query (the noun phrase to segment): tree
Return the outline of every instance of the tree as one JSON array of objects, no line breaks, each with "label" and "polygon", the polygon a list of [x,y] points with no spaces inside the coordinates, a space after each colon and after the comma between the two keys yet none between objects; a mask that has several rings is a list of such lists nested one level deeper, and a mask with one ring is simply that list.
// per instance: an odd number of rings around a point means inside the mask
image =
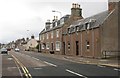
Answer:
[{"label": "tree", "polygon": [[39,43],[36,47],[36,49],[39,49]]}]

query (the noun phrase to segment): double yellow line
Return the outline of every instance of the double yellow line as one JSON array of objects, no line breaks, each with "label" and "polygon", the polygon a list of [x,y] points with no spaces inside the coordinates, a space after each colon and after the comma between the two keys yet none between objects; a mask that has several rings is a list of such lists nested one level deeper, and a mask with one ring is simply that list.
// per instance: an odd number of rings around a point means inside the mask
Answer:
[{"label": "double yellow line", "polygon": [[28,70],[17,58],[13,55],[12,56],[22,69],[23,72],[26,78],[32,78],[32,77]]}]

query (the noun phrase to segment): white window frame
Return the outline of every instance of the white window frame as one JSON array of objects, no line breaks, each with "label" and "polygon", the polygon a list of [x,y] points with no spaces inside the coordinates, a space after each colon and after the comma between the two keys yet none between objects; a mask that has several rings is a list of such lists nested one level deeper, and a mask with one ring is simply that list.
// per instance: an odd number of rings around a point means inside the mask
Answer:
[{"label": "white window frame", "polygon": [[56,37],[59,37],[59,30],[56,30]]},{"label": "white window frame", "polygon": [[49,35],[50,34],[46,33],[46,38],[49,39]]},{"label": "white window frame", "polygon": [[[91,50],[90,49],[90,42],[88,41],[87,41],[86,42],[86,48],[87,50]],[[87,43],[87,42],[89,42],[89,43],[89,44]],[[88,48],[89,46],[89,49]]]},{"label": "white window frame", "polygon": [[44,34],[42,36],[44,41]]},{"label": "white window frame", "polygon": [[55,48],[56,46],[56,51],[60,51],[61,47],[61,45],[60,41],[56,41],[56,45]]},{"label": "white window frame", "polygon": [[46,49],[49,49],[50,48],[49,43],[48,41],[46,44]]},{"label": "white window frame", "polygon": [[45,49],[44,44],[42,44],[41,49]]},{"label": "white window frame", "polygon": [[51,33],[51,38],[53,38],[53,30]]}]

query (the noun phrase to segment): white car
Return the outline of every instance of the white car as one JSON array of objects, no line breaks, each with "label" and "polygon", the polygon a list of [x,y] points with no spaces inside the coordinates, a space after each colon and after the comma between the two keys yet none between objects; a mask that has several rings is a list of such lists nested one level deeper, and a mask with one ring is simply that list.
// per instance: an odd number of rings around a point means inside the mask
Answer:
[{"label": "white car", "polygon": [[15,48],[15,51],[18,52],[19,52],[19,48]]}]

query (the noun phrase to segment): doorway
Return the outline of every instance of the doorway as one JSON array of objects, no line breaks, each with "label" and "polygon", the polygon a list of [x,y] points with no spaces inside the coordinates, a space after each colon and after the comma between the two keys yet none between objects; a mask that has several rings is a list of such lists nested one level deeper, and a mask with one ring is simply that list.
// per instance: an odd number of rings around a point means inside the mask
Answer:
[{"label": "doorway", "polygon": [[65,42],[63,42],[63,55],[65,55]]},{"label": "doorway", "polygon": [[51,50],[53,50],[53,43],[51,43]]},{"label": "doorway", "polygon": [[76,55],[79,55],[79,43],[80,42],[76,41]]}]

